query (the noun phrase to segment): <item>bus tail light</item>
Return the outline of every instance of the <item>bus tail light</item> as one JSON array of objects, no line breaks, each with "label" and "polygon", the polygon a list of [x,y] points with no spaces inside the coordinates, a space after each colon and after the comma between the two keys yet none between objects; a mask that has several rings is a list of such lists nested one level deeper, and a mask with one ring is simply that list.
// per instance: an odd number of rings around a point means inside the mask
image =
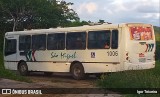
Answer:
[{"label": "bus tail light", "polygon": [[126,60],[128,60],[129,59],[128,55],[129,55],[127,51],[126,56]]},{"label": "bus tail light", "polygon": [[127,60],[130,58],[126,57],[126,61]]},{"label": "bus tail light", "polygon": [[126,56],[128,56],[128,53],[126,53]]}]

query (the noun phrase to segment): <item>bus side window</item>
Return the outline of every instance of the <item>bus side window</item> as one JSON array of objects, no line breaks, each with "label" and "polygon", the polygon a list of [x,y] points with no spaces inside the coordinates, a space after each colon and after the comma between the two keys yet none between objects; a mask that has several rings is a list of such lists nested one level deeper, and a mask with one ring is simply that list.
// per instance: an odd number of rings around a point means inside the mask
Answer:
[{"label": "bus side window", "polygon": [[17,42],[16,39],[12,39],[8,40],[10,39],[5,39],[5,56],[12,55],[10,54],[15,54],[16,52],[16,46]]},{"label": "bus side window", "polygon": [[111,34],[110,30],[102,30],[100,31],[89,31],[88,34],[88,49],[109,49],[110,47],[110,32]]},{"label": "bus side window", "polygon": [[35,50],[46,50],[46,34],[43,34],[39,35],[32,35],[32,49]]},{"label": "bus side window", "polygon": [[118,47],[118,30],[112,30],[112,41],[111,48],[113,49],[117,49]]},{"label": "bus side window", "polygon": [[65,33],[57,33],[53,34],[48,34],[47,41],[47,49],[50,50],[64,50],[65,48]]},{"label": "bus side window", "polygon": [[75,49],[77,50],[86,49],[86,32],[69,32],[71,33],[67,33],[67,37],[66,48],[70,50]]},{"label": "bus side window", "polygon": [[22,35],[24,36],[19,36],[19,48],[20,52],[22,50],[26,51],[24,50],[30,50],[31,48],[31,36],[29,35]]}]

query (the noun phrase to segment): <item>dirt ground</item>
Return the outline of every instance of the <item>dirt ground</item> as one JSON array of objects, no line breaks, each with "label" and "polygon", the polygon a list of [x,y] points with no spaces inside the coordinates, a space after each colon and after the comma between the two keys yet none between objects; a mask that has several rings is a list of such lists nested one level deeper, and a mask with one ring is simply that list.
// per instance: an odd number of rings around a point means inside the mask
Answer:
[{"label": "dirt ground", "polygon": [[[56,73],[51,76],[44,76],[43,73],[32,73],[30,76],[26,76],[34,83],[29,83],[16,81],[7,79],[4,79],[0,78],[0,89],[5,88],[96,88],[95,81],[98,79],[94,76],[91,76],[84,80],[74,80],[71,76],[71,75],[64,73]],[[122,97],[122,95],[116,94],[52,94],[34,95],[15,95],[1,94],[0,97]]]}]

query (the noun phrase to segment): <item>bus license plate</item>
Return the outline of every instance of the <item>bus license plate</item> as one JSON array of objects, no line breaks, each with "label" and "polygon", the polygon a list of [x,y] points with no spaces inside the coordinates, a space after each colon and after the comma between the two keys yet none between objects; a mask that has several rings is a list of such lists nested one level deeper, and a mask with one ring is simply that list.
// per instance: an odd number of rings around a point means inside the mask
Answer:
[{"label": "bus license plate", "polygon": [[146,62],[146,58],[139,58],[139,62]]}]

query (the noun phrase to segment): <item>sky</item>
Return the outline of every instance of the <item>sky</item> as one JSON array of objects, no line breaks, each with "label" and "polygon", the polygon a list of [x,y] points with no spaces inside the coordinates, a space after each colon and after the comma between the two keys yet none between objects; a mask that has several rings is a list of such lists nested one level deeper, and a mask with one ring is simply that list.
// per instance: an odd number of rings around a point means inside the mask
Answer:
[{"label": "sky", "polygon": [[75,3],[71,6],[68,6],[71,8],[76,11],[81,20],[89,21],[89,20],[93,22],[97,22],[100,20],[98,19],[105,20],[105,22],[109,22],[114,24],[120,23],[137,22],[153,24],[155,26],[160,26],[160,0],[65,0],[63,1]]}]

